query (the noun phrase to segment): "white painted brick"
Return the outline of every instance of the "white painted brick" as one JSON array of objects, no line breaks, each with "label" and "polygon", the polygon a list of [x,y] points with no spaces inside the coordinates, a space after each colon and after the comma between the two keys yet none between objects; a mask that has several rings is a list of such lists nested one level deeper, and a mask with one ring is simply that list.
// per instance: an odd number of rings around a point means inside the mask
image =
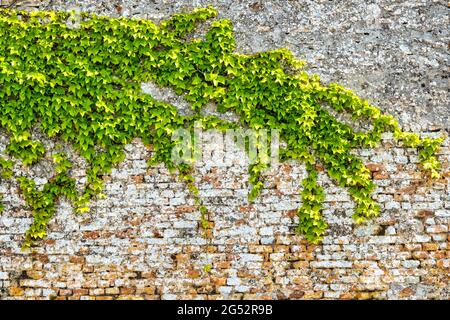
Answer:
[{"label": "white painted brick", "polygon": [[351,261],[313,261],[309,264],[314,268],[351,268],[353,264]]}]

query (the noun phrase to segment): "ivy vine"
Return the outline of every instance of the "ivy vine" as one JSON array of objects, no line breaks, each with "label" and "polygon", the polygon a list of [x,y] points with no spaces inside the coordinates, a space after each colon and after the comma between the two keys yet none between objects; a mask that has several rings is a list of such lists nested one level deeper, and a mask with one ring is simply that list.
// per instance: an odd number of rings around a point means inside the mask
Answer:
[{"label": "ivy vine", "polygon": [[[188,37],[200,23],[217,16],[216,10],[210,7],[172,16],[158,25],[146,20],[104,17],[85,13],[39,11],[31,12],[0,9],[0,125],[10,137],[6,152],[10,157],[22,159],[22,165],[33,165],[46,154],[43,143],[32,139],[31,130],[37,127],[50,138],[56,137],[71,144],[89,165],[86,185],[80,193],[75,187],[75,179],[70,176],[71,164],[63,153],[55,154],[56,174],[39,192],[31,178],[17,177],[26,201],[33,211],[34,221],[25,235],[24,248],[45,237],[48,223],[54,214],[57,199],[62,196],[72,201],[78,212],[87,212],[90,199],[100,195],[103,188],[102,176],[124,159],[123,146],[139,136],[145,144],[153,145],[153,156],[149,164],[163,162],[170,170],[176,170],[194,195],[202,217],[202,228],[208,228],[207,210],[199,196],[190,165],[172,163],[171,153],[176,143],[170,138],[177,128],[192,128],[199,119],[205,128],[227,129],[238,126],[215,117],[201,115],[201,108],[212,100],[220,112],[233,111],[240,117],[239,125],[254,129],[277,129],[286,146],[281,152],[283,160],[294,159],[307,163],[308,176],[303,182],[302,205],[298,210],[299,222],[298,231],[314,244],[321,240],[327,225],[321,213],[324,191],[317,181],[316,163],[320,162],[338,185],[347,188],[356,205],[353,217],[358,224],[377,215],[380,209],[371,196],[375,187],[369,171],[360,159],[349,151],[355,148],[376,146],[383,132],[390,131],[404,146],[418,148],[422,165],[432,178],[439,178],[439,163],[435,154],[445,137],[420,139],[416,134],[401,131],[396,120],[338,84],[323,84],[317,75],[309,75],[303,70],[304,62],[297,60],[286,48],[248,55],[236,53],[231,21],[223,19],[213,21],[203,39]],[[180,115],[174,106],[158,101],[142,92],[140,83],[149,81],[173,89],[191,104],[194,114],[189,116]],[[369,132],[358,131],[334,118],[326,108],[351,114],[353,118],[372,122],[372,128]],[[260,161],[249,167],[251,189],[249,199],[255,199],[263,186],[261,176],[267,165]],[[12,161],[0,158],[1,178],[12,178]],[[77,18],[78,24],[69,23]]]}]

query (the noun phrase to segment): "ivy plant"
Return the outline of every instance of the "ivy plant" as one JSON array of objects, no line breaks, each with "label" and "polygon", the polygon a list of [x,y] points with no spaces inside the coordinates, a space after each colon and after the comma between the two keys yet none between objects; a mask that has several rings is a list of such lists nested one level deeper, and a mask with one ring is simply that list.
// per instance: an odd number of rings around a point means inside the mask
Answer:
[{"label": "ivy plant", "polygon": [[[55,203],[62,195],[73,202],[78,212],[88,212],[90,199],[100,195],[103,188],[102,176],[124,159],[123,146],[139,136],[144,143],[153,145],[153,156],[149,164],[163,162],[169,169],[177,171],[195,197],[202,217],[201,227],[208,228],[208,213],[199,196],[192,173],[192,165],[172,163],[171,153],[176,144],[170,137],[177,128],[193,128],[195,121],[201,120],[205,128],[225,129],[238,126],[254,129],[277,129],[286,146],[281,152],[284,160],[294,159],[306,163],[308,172],[301,191],[302,205],[298,210],[299,221],[298,232],[314,243],[320,241],[327,227],[321,213],[324,191],[317,181],[316,163],[321,163],[330,177],[340,186],[347,188],[356,205],[353,217],[358,224],[377,215],[381,209],[372,198],[375,185],[367,168],[359,158],[351,153],[351,149],[375,146],[384,131],[392,131],[395,138],[408,147],[418,148],[423,169],[433,178],[439,178],[439,162],[435,155],[444,138],[432,139],[402,131],[395,119],[338,84],[324,84],[317,75],[311,75],[304,71],[304,62],[297,60],[289,50],[281,49],[247,55],[237,53],[231,22],[225,19],[214,19],[203,39],[190,36],[200,23],[217,16],[216,9],[209,7],[173,16],[157,25],[148,20],[104,17],[85,13],[77,14],[70,12],[0,10],[0,125],[11,137],[6,152],[11,158],[20,159],[25,166],[38,162],[47,153],[42,143],[33,139],[31,133],[37,128],[51,138],[57,138],[69,143],[88,162],[87,183],[81,193],[75,189],[75,180],[70,175],[70,163],[63,154],[53,155],[57,174],[39,191],[32,179],[18,177],[23,194],[34,215],[34,221],[25,235],[25,249],[46,236],[47,224],[55,213]],[[191,104],[194,114],[189,116],[181,115],[174,106],[157,100],[141,91],[141,83],[147,81],[173,89]],[[372,128],[369,132],[358,131],[336,119],[328,112],[329,108],[339,112],[350,113],[353,118],[371,122]],[[263,187],[262,173],[268,166],[261,161],[251,165],[249,171],[252,188],[248,198],[255,199]],[[234,111],[239,117],[239,123],[229,123],[214,117],[201,116],[201,108],[213,101],[221,112]],[[2,160],[0,169],[9,177],[11,164]],[[80,20],[76,26],[68,22],[76,18]]]},{"label": "ivy plant", "polygon": [[[2,180],[7,180],[12,178],[13,174],[12,167],[13,169],[13,161],[4,159],[5,158],[0,157],[0,182],[2,182]],[[2,200],[2,196],[0,194],[0,215],[3,213],[4,209],[4,205]]]}]

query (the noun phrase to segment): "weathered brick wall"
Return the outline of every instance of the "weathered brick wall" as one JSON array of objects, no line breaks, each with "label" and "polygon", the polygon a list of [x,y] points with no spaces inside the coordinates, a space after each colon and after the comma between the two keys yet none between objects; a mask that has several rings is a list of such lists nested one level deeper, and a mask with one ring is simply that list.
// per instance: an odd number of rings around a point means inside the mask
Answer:
[{"label": "weathered brick wall", "polygon": [[[299,183],[305,174],[304,166],[294,163],[283,164],[267,173],[266,189],[253,205],[246,201],[248,189],[245,156],[237,149],[228,167],[214,167],[213,162],[199,163],[197,177],[202,196],[211,212],[210,219],[214,226],[206,236],[199,230],[199,213],[195,211],[192,198],[181,183],[162,166],[146,169],[148,151],[139,141],[127,146],[127,159],[106,178],[106,199],[94,202],[92,213],[82,216],[74,214],[67,202],[61,201],[57,214],[51,225],[48,239],[30,253],[20,252],[20,240],[31,221],[30,212],[25,208],[16,183],[3,184],[1,190],[8,204],[6,212],[0,218],[0,298],[90,298],[105,299],[134,297],[151,299],[194,298],[431,298],[450,299],[449,275],[450,259],[449,241],[450,213],[450,185],[449,181],[450,143],[448,138],[439,156],[444,165],[445,178],[428,185],[417,170],[417,150],[397,147],[387,134],[381,146],[374,150],[362,150],[358,152],[370,167],[378,187],[375,197],[383,207],[381,216],[365,225],[356,227],[351,218],[353,204],[344,189],[338,188],[323,173],[320,180],[327,192],[324,215],[330,226],[322,245],[311,245],[293,232],[297,221],[295,209],[300,205],[298,193]],[[213,267],[209,273],[203,269],[209,263]],[[44,183],[45,177],[37,181]]]},{"label": "weathered brick wall", "polygon": [[[0,189],[6,203],[6,210],[0,218],[0,299],[47,298],[91,298],[104,299],[137,297],[150,299],[193,298],[428,298],[449,299],[450,147],[448,138],[439,156],[446,177],[432,184],[425,181],[417,166],[417,150],[400,148],[387,134],[378,149],[357,151],[371,168],[378,187],[375,196],[383,208],[379,217],[363,226],[355,226],[351,218],[353,204],[345,190],[337,187],[322,173],[320,179],[326,190],[325,216],[330,226],[323,243],[314,247],[293,232],[297,221],[295,210],[300,206],[298,191],[305,171],[303,166],[295,163],[284,164],[268,172],[266,187],[254,204],[247,203],[247,169],[244,155],[237,150],[227,167],[214,167],[214,162],[200,163],[196,176],[202,196],[211,213],[212,228],[205,237],[199,229],[200,214],[193,207],[194,201],[182,184],[162,166],[147,169],[146,162],[149,152],[138,140],[126,147],[127,159],[106,178],[106,198],[93,203],[92,212],[83,216],[74,214],[69,204],[62,199],[50,227],[48,239],[31,252],[21,252],[20,244],[32,218],[15,182],[2,182]],[[134,1],[55,0],[51,1],[32,1],[40,8],[77,9],[109,15],[161,19],[188,6],[214,3],[221,15],[234,21],[239,51],[261,51],[284,45],[309,62],[309,70],[320,74],[325,81],[338,81],[398,117],[403,127],[419,132],[440,127],[449,131],[448,52],[447,3],[443,1],[322,1],[172,0]],[[48,159],[27,170],[16,165],[14,173],[32,177],[42,186],[52,174],[52,167]],[[83,183],[85,163],[71,152],[71,159],[75,161],[74,175]],[[37,135],[51,152],[55,143]],[[0,133],[0,154],[7,143],[4,135]],[[213,266],[209,273],[203,269],[206,265]]]}]

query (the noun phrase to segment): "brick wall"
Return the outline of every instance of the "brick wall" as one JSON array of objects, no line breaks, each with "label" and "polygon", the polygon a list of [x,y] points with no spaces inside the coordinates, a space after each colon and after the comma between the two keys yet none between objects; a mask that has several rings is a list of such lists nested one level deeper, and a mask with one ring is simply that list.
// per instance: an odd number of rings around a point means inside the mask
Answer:
[{"label": "brick wall", "polygon": [[[31,213],[25,205],[16,183],[3,182],[0,186],[6,205],[6,211],[0,218],[0,299],[49,298],[67,299],[162,298],[315,298],[450,298],[449,275],[449,246],[450,192],[449,180],[450,144],[448,138],[440,155],[446,178],[432,184],[425,182],[417,166],[417,150],[399,148],[387,134],[378,149],[358,151],[365,163],[370,164],[378,188],[375,196],[383,208],[379,217],[363,226],[354,225],[351,218],[353,204],[345,190],[337,187],[322,173],[320,179],[327,192],[325,216],[330,226],[322,245],[312,246],[293,233],[296,223],[295,211],[300,205],[298,193],[301,179],[305,176],[304,166],[297,164],[284,164],[267,174],[266,188],[254,204],[247,203],[247,169],[244,156],[237,151],[228,167],[213,167],[214,163],[200,163],[196,177],[207,206],[211,212],[212,229],[205,236],[199,228],[199,213],[194,210],[194,201],[183,185],[162,166],[148,169],[144,161],[150,152],[138,141],[126,147],[127,159],[106,180],[106,198],[93,203],[92,212],[83,216],[73,214],[69,204],[62,200],[50,227],[48,239],[30,253],[20,252],[20,242],[31,221]],[[239,52],[264,51],[284,46],[308,62],[308,72],[316,72],[326,81],[339,82],[398,118],[403,128],[419,132],[440,127],[449,131],[448,58],[448,7],[441,1],[419,1],[413,0],[368,2],[364,0],[340,1],[171,0],[138,1],[134,0],[33,0],[19,3],[22,7],[64,10],[77,9],[104,15],[144,18],[159,20],[186,9],[211,3],[219,10],[220,17],[229,18],[234,24]],[[15,173],[33,177],[39,185],[43,185],[54,170],[47,159],[27,170],[16,165]],[[85,163],[67,148],[76,167],[72,173],[82,185]],[[55,143],[37,135],[50,152]],[[0,152],[8,142],[0,133]],[[152,88],[146,88],[159,99],[167,99],[166,94],[156,95]],[[184,108],[175,97],[167,101]],[[213,266],[209,273],[204,270],[206,265]]]},{"label": "brick wall", "polygon": [[[425,181],[417,167],[417,150],[398,147],[387,133],[378,149],[357,151],[371,169],[378,188],[375,197],[383,207],[379,218],[357,227],[351,220],[353,204],[345,190],[337,187],[321,172],[320,181],[326,189],[325,216],[330,226],[322,245],[312,245],[293,232],[297,222],[296,211],[300,204],[298,193],[300,182],[305,175],[304,166],[294,163],[283,164],[267,173],[266,187],[255,203],[249,204],[246,199],[248,190],[245,157],[237,148],[227,167],[214,167],[214,162],[198,163],[197,179],[201,195],[211,212],[212,229],[205,234],[199,228],[199,213],[195,211],[192,198],[181,183],[162,166],[147,168],[145,161],[150,152],[138,140],[126,147],[127,159],[106,178],[106,198],[93,203],[92,212],[86,215],[74,215],[69,204],[62,200],[50,227],[48,239],[28,253],[20,251],[20,242],[31,221],[31,215],[18,191],[17,183],[2,183],[0,191],[4,196],[7,208],[0,218],[0,299],[50,298],[65,299],[99,299],[134,298],[157,299],[192,298],[212,299],[221,298],[313,299],[332,298],[427,298],[450,299],[449,277],[450,257],[449,243],[450,211],[450,188],[449,179],[450,143],[448,138],[439,155],[447,177],[430,185]],[[39,184],[44,184],[52,169],[42,162],[25,175],[34,176]],[[74,157],[76,165],[73,174],[83,180],[83,161]],[[54,142],[46,141],[46,147],[51,150]],[[211,271],[204,271],[207,264],[212,266]]]}]

